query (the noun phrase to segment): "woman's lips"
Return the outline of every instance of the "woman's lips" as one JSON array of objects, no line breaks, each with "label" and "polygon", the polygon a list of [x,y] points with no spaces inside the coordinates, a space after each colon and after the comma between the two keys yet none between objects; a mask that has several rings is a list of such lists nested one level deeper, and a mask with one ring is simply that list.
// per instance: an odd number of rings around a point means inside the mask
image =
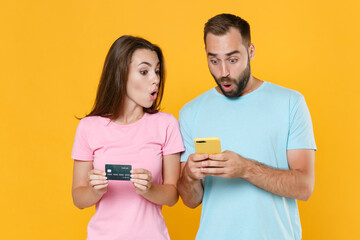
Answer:
[{"label": "woman's lips", "polygon": [[151,91],[150,98],[152,101],[156,100],[157,96],[157,92],[159,91],[155,90],[152,92]]}]

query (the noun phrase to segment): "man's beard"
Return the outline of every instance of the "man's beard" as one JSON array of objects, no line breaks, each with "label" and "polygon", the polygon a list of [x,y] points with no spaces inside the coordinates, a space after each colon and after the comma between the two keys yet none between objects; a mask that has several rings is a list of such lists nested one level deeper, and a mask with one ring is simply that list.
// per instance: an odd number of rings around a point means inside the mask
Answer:
[{"label": "man's beard", "polygon": [[[248,57],[248,62],[246,67],[244,70],[237,79],[229,78],[230,77],[225,77],[218,79],[216,79],[214,75],[212,75],[214,78],[218,86],[223,94],[224,95],[229,98],[236,98],[241,96],[249,81],[251,73],[250,63],[250,59]],[[221,85],[222,81],[223,83],[224,81],[233,85],[233,89],[232,90],[228,92],[224,91]]]}]

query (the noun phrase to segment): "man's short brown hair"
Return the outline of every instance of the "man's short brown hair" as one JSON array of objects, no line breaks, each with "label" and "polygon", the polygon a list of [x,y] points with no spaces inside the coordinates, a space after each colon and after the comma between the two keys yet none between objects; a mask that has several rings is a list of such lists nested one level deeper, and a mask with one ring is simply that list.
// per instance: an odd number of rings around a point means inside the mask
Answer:
[{"label": "man's short brown hair", "polygon": [[209,19],[204,28],[204,42],[206,46],[206,37],[208,33],[211,33],[218,36],[224,35],[228,32],[231,27],[238,29],[242,37],[244,46],[248,46],[251,42],[250,30],[250,26],[247,21],[237,16],[230,14],[219,14]]}]

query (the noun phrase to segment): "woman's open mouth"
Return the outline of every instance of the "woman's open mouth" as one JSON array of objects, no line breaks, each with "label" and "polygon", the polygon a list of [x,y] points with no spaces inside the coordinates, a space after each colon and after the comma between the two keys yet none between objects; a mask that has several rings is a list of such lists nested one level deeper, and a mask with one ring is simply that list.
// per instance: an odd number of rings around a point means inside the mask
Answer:
[{"label": "woman's open mouth", "polygon": [[150,97],[153,102],[157,97],[158,90],[156,88],[155,90],[151,92]]}]

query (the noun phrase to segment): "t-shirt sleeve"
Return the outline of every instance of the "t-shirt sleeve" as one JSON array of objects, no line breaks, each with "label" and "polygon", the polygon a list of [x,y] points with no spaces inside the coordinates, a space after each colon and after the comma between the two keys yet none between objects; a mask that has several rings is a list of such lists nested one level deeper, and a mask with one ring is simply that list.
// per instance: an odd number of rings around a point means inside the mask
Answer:
[{"label": "t-shirt sleeve", "polygon": [[162,151],[163,151],[163,155],[168,155],[176,153],[183,152],[184,148],[179,128],[178,120],[177,122],[176,118],[172,115],[170,115],[166,131],[166,136],[164,145]]},{"label": "t-shirt sleeve", "polygon": [[180,129],[184,144],[185,150],[181,155],[181,157],[180,161],[182,162],[186,162],[190,154],[191,154],[195,153],[195,149],[193,141],[193,138],[190,133],[191,131],[190,117],[186,114],[187,112],[183,110],[181,110],[179,115],[179,119]]},{"label": "t-shirt sleeve", "polygon": [[288,142],[287,146],[287,150],[296,149],[312,149],[316,150],[316,146],[314,136],[312,122],[310,114],[304,98],[301,94],[290,111],[290,124]]},{"label": "t-shirt sleeve", "polygon": [[77,128],[73,147],[71,157],[73,159],[85,161],[93,161],[94,157],[93,156],[92,151],[88,142],[87,130],[89,130],[90,129],[86,127],[86,122],[85,118],[80,121],[80,122]]}]

